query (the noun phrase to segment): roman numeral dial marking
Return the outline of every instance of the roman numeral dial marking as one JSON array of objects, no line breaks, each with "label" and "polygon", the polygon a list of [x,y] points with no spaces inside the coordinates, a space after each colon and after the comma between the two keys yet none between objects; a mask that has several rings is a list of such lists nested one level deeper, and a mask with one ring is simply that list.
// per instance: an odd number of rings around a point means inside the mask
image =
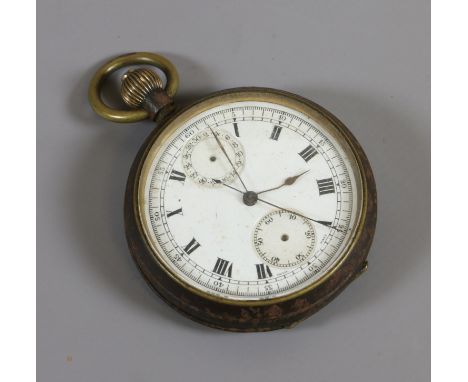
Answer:
[{"label": "roman numeral dial marking", "polygon": [[194,237],[189,243],[185,246],[184,251],[189,255],[193,252],[202,245],[198,243]]},{"label": "roman numeral dial marking", "polygon": [[298,153],[304,160],[306,162],[307,162],[319,153],[317,151],[315,148],[310,145],[308,145],[305,149]]},{"label": "roman numeral dial marking", "polygon": [[232,277],[232,263],[226,260],[219,258],[217,258],[217,260],[213,269],[213,272],[218,274],[222,276]]},{"label": "roman numeral dial marking", "polygon": [[234,119],[233,128],[234,126],[234,132],[236,137],[240,137],[239,132],[238,124],[234,121],[236,121],[236,119]]},{"label": "roman numeral dial marking", "polygon": [[169,179],[184,182],[186,178],[186,175],[183,173],[176,170],[172,170],[171,174],[169,178]]},{"label": "roman numeral dial marking", "polygon": [[256,268],[257,274],[258,279],[266,279],[264,278],[272,277],[272,273],[268,265],[262,264],[255,264]]},{"label": "roman numeral dial marking", "polygon": [[319,189],[319,195],[322,195],[331,193],[335,193],[334,183],[332,178],[327,178],[325,179],[317,180],[317,184]]},{"label": "roman numeral dial marking", "polygon": [[170,217],[178,214],[182,215],[182,208],[179,208],[179,209],[172,211],[168,211],[167,216],[168,217]]},{"label": "roman numeral dial marking", "polygon": [[273,129],[271,134],[270,139],[275,140],[277,141],[279,137],[283,127],[275,125]]}]

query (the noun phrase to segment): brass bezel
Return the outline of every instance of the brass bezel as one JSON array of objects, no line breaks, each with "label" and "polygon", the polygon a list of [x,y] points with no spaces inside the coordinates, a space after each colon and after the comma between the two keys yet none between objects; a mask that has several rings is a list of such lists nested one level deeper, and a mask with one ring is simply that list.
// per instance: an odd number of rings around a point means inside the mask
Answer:
[{"label": "brass bezel", "polygon": [[[200,297],[222,304],[243,307],[253,307],[266,306],[296,299],[307,294],[329,279],[347,259],[358,241],[365,227],[365,219],[367,210],[368,189],[367,181],[364,175],[365,169],[359,155],[358,150],[348,132],[340,122],[323,108],[288,92],[273,89],[261,88],[236,88],[213,94],[195,103],[168,120],[161,126],[159,131],[146,145],[146,150],[140,160],[140,167],[137,173],[136,190],[133,202],[134,213],[137,218],[138,229],[143,235],[144,241],[153,253],[153,260],[178,284],[183,288]],[[144,192],[144,181],[151,165],[153,154],[159,150],[180,125],[194,116],[214,107],[229,103],[247,101],[269,102],[285,106],[303,113],[319,123],[327,123],[337,139],[345,143],[344,147],[347,152],[351,153],[359,173],[359,180],[362,193],[360,202],[361,206],[357,223],[351,239],[341,258],[323,276],[304,288],[287,295],[263,300],[233,300],[207,293],[192,286],[182,279],[169,268],[158,251],[154,246],[146,227],[144,220],[143,202]]]}]

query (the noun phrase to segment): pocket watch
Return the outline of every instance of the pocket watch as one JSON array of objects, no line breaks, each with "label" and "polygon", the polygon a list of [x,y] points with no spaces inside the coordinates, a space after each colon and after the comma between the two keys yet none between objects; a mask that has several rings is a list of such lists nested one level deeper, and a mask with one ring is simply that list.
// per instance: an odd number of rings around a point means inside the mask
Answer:
[{"label": "pocket watch", "polygon": [[[125,229],[130,252],[145,279],[164,301],[184,315],[204,325],[230,331],[266,331],[291,327],[321,309],[367,268],[367,258],[376,226],[376,189],[371,167],[359,143],[341,121],[316,103],[294,94],[269,88],[245,87],[219,91],[179,109],[173,99],[179,84],[177,71],[171,62],[159,55],[151,53],[132,53],[112,59],[101,67],[92,78],[89,89],[89,103],[100,116],[116,122],[134,122],[149,118],[156,122],[156,127],[143,144],[134,161],[127,183],[124,211]],[[131,110],[110,109],[101,99],[101,88],[108,74],[125,67],[131,67],[122,77],[121,96]]]}]

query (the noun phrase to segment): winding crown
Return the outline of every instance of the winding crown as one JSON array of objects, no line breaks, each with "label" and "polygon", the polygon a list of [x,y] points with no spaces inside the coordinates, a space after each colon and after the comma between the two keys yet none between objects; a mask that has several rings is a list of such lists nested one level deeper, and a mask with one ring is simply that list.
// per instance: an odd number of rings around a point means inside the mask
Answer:
[{"label": "winding crown", "polygon": [[122,77],[121,94],[124,101],[127,105],[133,108],[137,108],[141,107],[145,100],[154,90],[163,88],[162,80],[159,77],[154,71],[144,68],[140,68],[127,71]]}]

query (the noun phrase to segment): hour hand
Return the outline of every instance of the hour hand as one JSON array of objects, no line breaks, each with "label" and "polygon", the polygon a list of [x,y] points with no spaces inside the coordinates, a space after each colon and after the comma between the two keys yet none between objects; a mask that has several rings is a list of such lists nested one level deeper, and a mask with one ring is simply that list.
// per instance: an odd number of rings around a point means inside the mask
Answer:
[{"label": "hour hand", "polygon": [[264,190],[257,193],[258,194],[264,193],[270,191],[276,190],[285,186],[288,186],[294,184],[297,180],[298,178],[307,173],[311,170],[310,169],[305,171],[297,175],[286,178],[283,183],[276,187]]}]

